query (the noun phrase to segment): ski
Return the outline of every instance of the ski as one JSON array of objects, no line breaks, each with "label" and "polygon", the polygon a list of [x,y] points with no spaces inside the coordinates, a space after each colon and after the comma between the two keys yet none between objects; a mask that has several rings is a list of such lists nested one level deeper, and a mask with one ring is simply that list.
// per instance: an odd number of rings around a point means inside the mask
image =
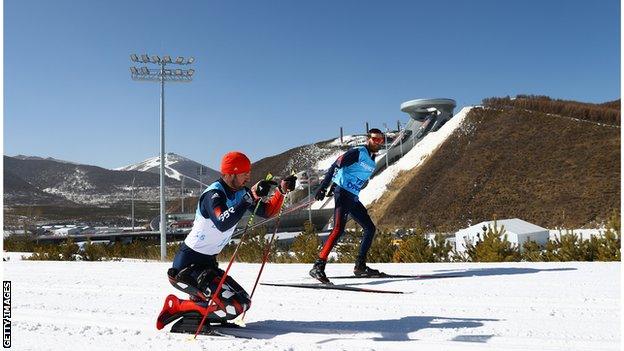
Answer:
[{"label": "ski", "polygon": [[260,283],[261,285],[274,286],[290,287],[299,288],[316,289],[333,290],[337,290],[359,292],[377,293],[394,294],[403,294],[406,292],[400,291],[382,290],[349,286],[345,285],[321,284],[299,283]]},{"label": "ski", "polygon": [[[230,338],[237,338],[252,339],[252,336],[246,336],[236,333],[230,333],[228,329],[235,330],[244,328],[232,323],[224,322],[216,325],[204,324],[199,332],[200,335],[212,336]],[[195,334],[202,318],[198,316],[184,316],[171,326],[170,332],[174,333],[189,334]]]},{"label": "ski", "polygon": [[431,279],[452,278],[463,277],[460,275],[439,275],[435,274],[427,275],[413,275],[389,274],[384,273],[380,274],[367,276],[357,276],[353,275],[339,276],[331,276],[327,279],[360,279],[383,278],[396,279],[401,278],[414,279],[418,280]]}]

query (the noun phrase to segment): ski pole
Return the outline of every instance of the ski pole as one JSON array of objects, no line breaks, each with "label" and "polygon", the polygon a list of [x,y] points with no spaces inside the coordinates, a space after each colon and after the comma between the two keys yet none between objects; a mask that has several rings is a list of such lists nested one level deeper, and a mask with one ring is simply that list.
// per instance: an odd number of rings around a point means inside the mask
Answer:
[{"label": "ski pole", "polygon": [[[280,210],[277,216],[274,232],[271,237],[270,240],[266,245],[263,253],[263,257],[260,269],[255,282],[250,296],[250,301],[254,294],[261,275],[264,267],[268,259],[270,252],[271,247],[277,232],[281,217],[284,208],[285,198],[280,207]],[[243,323],[245,316],[247,311],[244,311],[240,319],[240,322]]]},{"label": "ski pole", "polygon": [[[282,215],[286,215],[292,213],[301,209],[307,207],[311,204],[317,201],[313,198],[312,200],[309,200],[289,208],[284,210],[282,214]],[[261,226],[278,218],[275,216],[273,217],[267,218],[256,223],[250,226],[249,229],[253,229],[257,227]],[[236,238],[244,232],[244,228],[240,230],[235,232],[232,236],[232,238]]]},{"label": "ski pole", "polygon": [[[256,205],[252,214],[248,220],[246,225],[242,233],[240,240],[235,249],[233,254],[223,275],[215,291],[211,296],[207,304],[207,307],[202,319],[194,336],[195,340],[203,326],[208,315],[211,303],[218,305],[215,300],[218,299],[223,285],[227,277],[229,271],[235,259],[238,250],[243,242],[246,233],[253,221],[261,202],[259,199]],[[269,173],[265,179],[269,180],[273,177]]]}]

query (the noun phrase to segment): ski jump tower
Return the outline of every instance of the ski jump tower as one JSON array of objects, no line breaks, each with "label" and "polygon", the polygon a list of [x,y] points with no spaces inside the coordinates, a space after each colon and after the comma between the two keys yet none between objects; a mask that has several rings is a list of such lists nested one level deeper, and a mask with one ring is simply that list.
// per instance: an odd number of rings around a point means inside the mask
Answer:
[{"label": "ski jump tower", "polygon": [[398,160],[412,148],[430,132],[434,132],[441,128],[449,119],[453,117],[453,113],[456,103],[454,99],[440,98],[433,99],[418,99],[407,101],[401,104],[400,109],[411,117],[405,127],[388,147],[386,153],[382,153],[376,161],[376,167],[375,174],[379,172],[385,168],[387,163],[392,163]]},{"label": "ski jump tower", "polygon": [[420,99],[412,100],[402,103],[400,108],[402,112],[408,113],[412,119],[423,123],[423,126],[428,127],[426,131],[436,131],[453,116],[453,111],[456,106],[456,102],[451,99],[437,98],[439,99]]}]

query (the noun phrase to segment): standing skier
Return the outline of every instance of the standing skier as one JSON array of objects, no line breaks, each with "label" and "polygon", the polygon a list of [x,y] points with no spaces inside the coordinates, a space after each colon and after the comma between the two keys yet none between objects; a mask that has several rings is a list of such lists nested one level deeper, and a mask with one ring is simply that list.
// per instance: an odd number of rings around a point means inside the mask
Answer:
[{"label": "standing skier", "polygon": [[[157,320],[157,328],[162,329],[165,325],[187,313],[204,315],[208,311],[208,321],[223,322],[234,318],[248,309],[251,302],[247,293],[233,278],[227,275],[219,297],[210,296],[216,289],[225,271],[218,268],[217,256],[229,242],[239,221],[245,213],[257,209],[255,214],[267,218],[277,214],[284,200],[284,194],[295,188],[296,176],[290,176],[282,180],[279,185],[275,181],[263,180],[249,188],[245,186],[250,182],[251,161],[241,152],[229,152],[221,159],[221,178],[211,184],[200,196],[192,229],[185,239],[175,256],[172,267],[167,272],[170,283],[175,287],[191,295],[191,300],[180,300],[174,295],[170,295],[166,298],[165,305]],[[268,195],[272,185],[278,185],[278,190],[265,202],[261,199]],[[209,307],[207,301],[210,297],[216,304]]]},{"label": "standing skier", "polygon": [[375,233],[375,227],[364,205],[360,202],[358,197],[360,190],[366,186],[376,167],[374,158],[384,143],[384,136],[380,129],[369,129],[366,145],[350,149],[338,158],[327,171],[315,197],[319,201],[325,198],[328,185],[332,182],[335,203],[333,228],[309,274],[314,278],[325,284],[331,284],[325,273],[325,266],[330,252],[344,231],[348,214],[363,228],[363,235],[358,256],[355,263],[354,272],[355,276],[374,276],[382,274],[377,270],[373,269],[366,265],[366,257]]}]

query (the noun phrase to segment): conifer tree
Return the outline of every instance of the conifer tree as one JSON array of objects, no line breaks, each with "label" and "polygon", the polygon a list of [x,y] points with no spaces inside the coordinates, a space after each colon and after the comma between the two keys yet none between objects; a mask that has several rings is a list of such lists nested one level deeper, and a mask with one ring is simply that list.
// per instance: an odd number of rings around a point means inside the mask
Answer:
[{"label": "conifer tree", "polygon": [[423,233],[417,233],[405,237],[402,243],[401,243],[394,256],[394,262],[435,262],[433,250],[429,241]]},{"label": "conifer tree", "polygon": [[621,248],[620,225],[620,216],[618,213],[614,212],[607,224],[607,229],[597,246],[596,259],[602,261],[621,261]]},{"label": "conifer tree", "polygon": [[536,242],[532,240],[529,240],[524,243],[522,247],[523,249],[521,253],[521,257],[523,261],[533,262],[537,262],[542,261],[542,247]]},{"label": "conifer tree", "polygon": [[[380,263],[385,262],[392,262],[394,254],[396,250],[396,246],[393,242],[393,236],[390,231],[385,231],[377,230],[370,248],[368,252],[367,258],[368,262]],[[358,246],[358,254],[359,252],[359,244]]]},{"label": "conifer tree", "polygon": [[505,262],[520,261],[520,254],[518,248],[514,246],[508,241],[506,231],[503,225],[499,230],[496,220],[493,226],[484,227],[484,231],[482,234],[482,239],[479,239],[475,246],[470,243],[467,244],[467,253],[471,261],[476,262]]},{"label": "conifer tree", "polygon": [[320,248],[320,240],[313,225],[308,220],[304,224],[304,231],[296,237],[290,249],[294,254],[296,261],[302,263],[312,263],[317,259]]}]

